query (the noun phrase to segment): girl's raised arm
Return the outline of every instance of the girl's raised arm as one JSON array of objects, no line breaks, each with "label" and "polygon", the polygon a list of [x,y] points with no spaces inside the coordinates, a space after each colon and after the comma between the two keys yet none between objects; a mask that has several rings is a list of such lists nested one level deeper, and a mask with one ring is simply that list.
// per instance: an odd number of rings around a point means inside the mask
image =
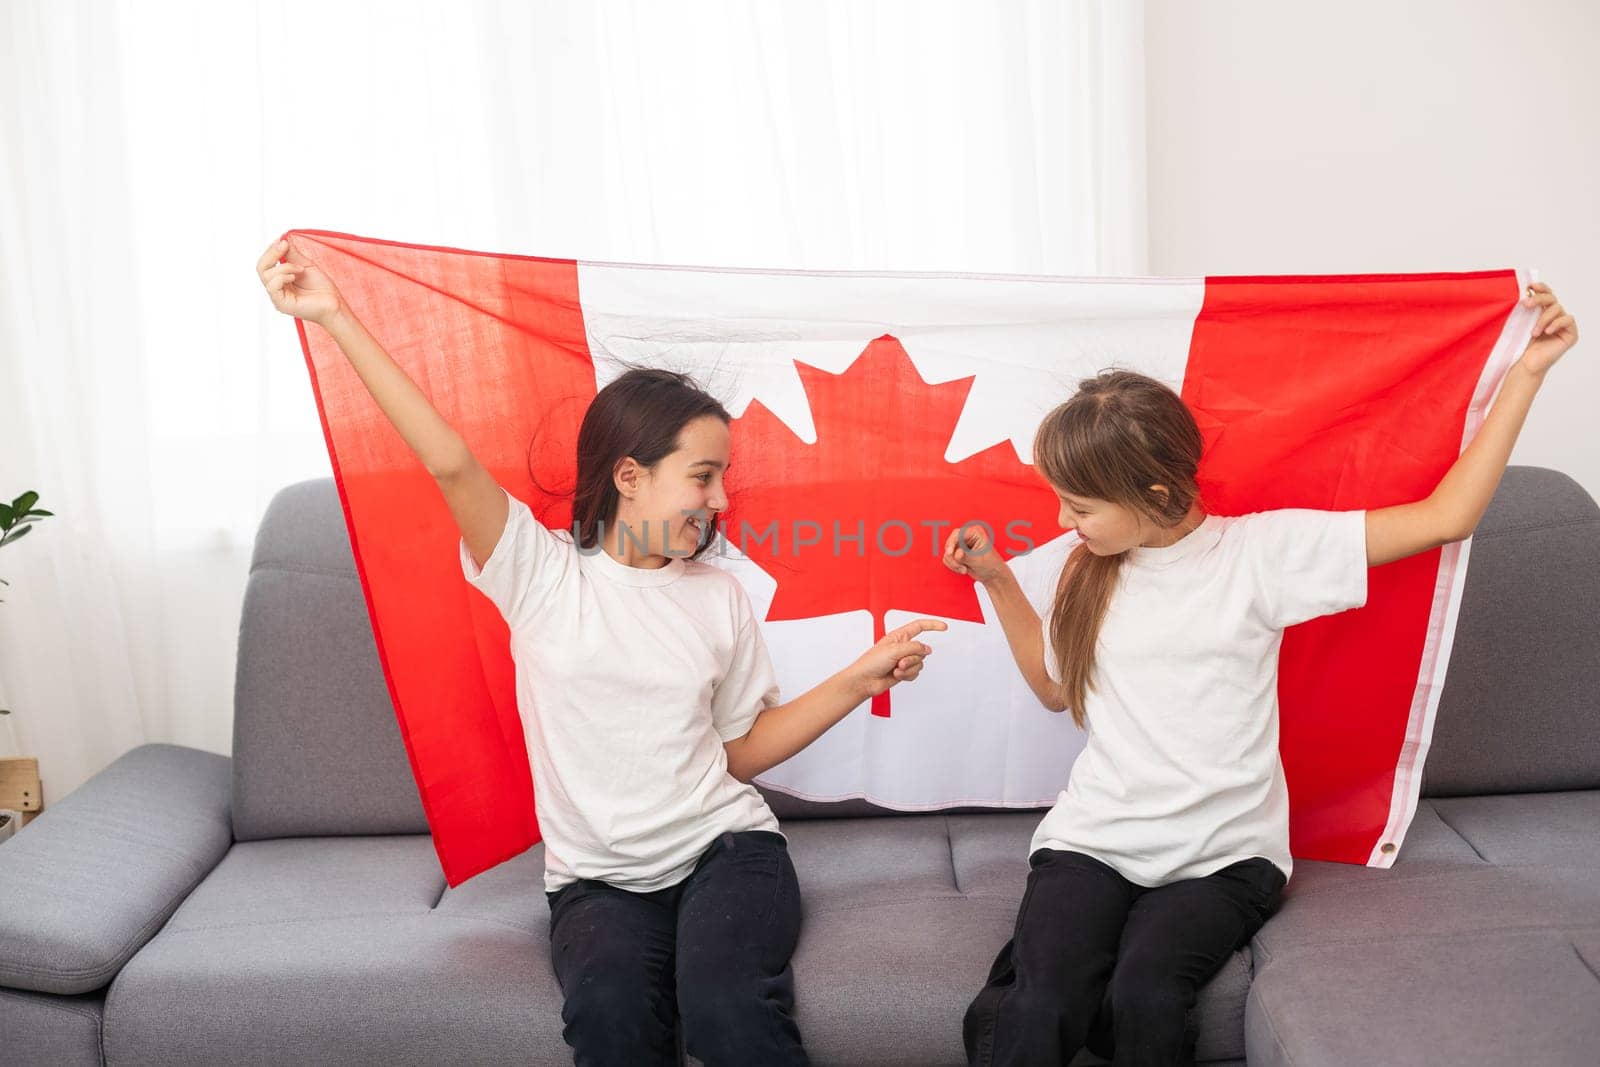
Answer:
[{"label": "girl's raised arm", "polygon": [[1551,366],[1578,341],[1576,324],[1545,283],[1533,283],[1523,303],[1543,308],[1528,346],[1509,372],[1477,435],[1427,498],[1411,503],[1368,511],[1366,518],[1367,565],[1374,567],[1471,536],[1497,487],[1534,398]]},{"label": "girl's raised arm", "polygon": [[391,423],[436,481],[475,562],[481,567],[488,559],[503,532],[510,508],[504,491],[406,373],[392,359],[351,312],[330,279],[286,239],[269,246],[258,261],[257,272],[275,307],[281,312],[319,325],[330,334]]}]

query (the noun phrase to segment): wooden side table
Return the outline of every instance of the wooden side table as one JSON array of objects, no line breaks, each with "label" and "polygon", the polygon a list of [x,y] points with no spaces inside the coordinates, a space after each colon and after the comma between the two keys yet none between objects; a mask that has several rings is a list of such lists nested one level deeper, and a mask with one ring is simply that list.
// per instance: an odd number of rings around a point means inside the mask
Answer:
[{"label": "wooden side table", "polygon": [[39,774],[37,758],[32,757],[0,758],[0,809],[9,809],[21,812],[21,826],[25,828],[42,809],[42,785]]}]

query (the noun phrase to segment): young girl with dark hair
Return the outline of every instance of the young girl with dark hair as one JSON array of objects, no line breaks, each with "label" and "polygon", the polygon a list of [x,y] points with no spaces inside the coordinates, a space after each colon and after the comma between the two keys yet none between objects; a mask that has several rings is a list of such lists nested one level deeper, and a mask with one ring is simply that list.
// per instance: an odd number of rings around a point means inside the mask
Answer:
[{"label": "young girl with dark hair", "polygon": [[500,485],[344,304],[333,282],[286,240],[265,250],[257,271],[276,308],[327,329],[404,440],[435,479],[460,530],[462,572],[498,608],[508,625],[545,854],[553,966],[564,993],[564,1034],[579,1064],[676,1064],[679,1024],[688,1053],[708,1065],[806,1062],[793,1012],[792,956],[800,923],[799,887],[777,821],[750,780],[806,747],[863,701],[919,674],[930,649],[916,637],[945,623],[920,619],[891,632],[853,663],[802,696],[781,704],[773,668],[746,594],[730,573],[700,561],[727,501],[722,482],[729,465],[729,414],[683,374],[633,369],[601,389],[586,412],[579,433],[574,537],[553,534]]}]

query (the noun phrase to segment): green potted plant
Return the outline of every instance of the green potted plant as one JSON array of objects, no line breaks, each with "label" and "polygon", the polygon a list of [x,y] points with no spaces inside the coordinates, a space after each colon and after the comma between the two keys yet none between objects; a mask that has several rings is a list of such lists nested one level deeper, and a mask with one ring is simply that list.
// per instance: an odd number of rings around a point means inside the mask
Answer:
[{"label": "green potted plant", "polygon": [[[40,518],[53,516],[52,512],[35,508],[39,493],[29,490],[16,498],[8,505],[0,502],[0,547],[13,543],[29,533]],[[10,715],[9,709],[0,708],[0,715]],[[0,578],[0,586],[9,584],[5,579]]]},{"label": "green potted plant", "polygon": [[[41,804],[37,762],[30,758],[0,759],[0,779],[4,780],[3,794],[0,798],[0,807],[16,807],[24,811],[20,821],[24,826],[31,817],[37,814]],[[10,504],[0,503],[0,547],[13,543],[29,533],[39,519],[52,516],[51,512],[35,508],[39,494],[30,490],[15,498]],[[8,824],[0,829],[0,839],[11,836],[18,829],[10,824],[16,817],[9,812],[1,817]],[[0,716],[10,716],[9,709],[0,707]],[[0,577],[0,585],[10,584]]]}]

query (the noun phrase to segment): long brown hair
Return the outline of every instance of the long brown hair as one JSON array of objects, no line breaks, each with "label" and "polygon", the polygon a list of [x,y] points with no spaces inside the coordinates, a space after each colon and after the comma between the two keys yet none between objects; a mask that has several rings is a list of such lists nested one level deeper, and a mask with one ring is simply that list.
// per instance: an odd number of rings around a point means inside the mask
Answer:
[{"label": "long brown hair", "polygon": [[[1130,371],[1108,371],[1080,382],[1078,392],[1047,415],[1036,432],[1033,447],[1036,469],[1057,489],[1076,496],[1100,499],[1134,509],[1158,525],[1169,528],[1180,524],[1200,495],[1196,477],[1203,439],[1191,413],[1176,392],[1155,379]],[[1097,556],[1081,544],[1074,548],[1063,567],[1051,610],[1049,627],[1060,683],[1075,724],[1085,727],[1084,701],[1093,684],[1094,652],[1124,556]],[[1156,484],[1166,488],[1167,493],[1151,490]]]}]

